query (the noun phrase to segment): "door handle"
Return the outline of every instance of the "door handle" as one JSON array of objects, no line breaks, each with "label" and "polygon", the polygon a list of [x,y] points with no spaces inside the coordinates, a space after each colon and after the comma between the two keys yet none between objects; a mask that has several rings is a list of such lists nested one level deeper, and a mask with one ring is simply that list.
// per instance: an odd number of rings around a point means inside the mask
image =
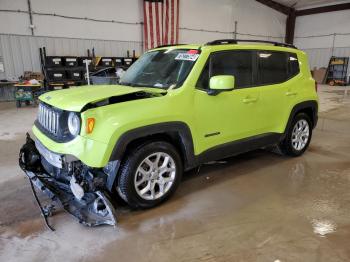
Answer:
[{"label": "door handle", "polygon": [[248,97],[243,99],[243,103],[249,104],[247,103],[253,103],[257,101],[257,98],[250,98]]},{"label": "door handle", "polygon": [[297,95],[297,92],[293,92],[289,91],[287,93],[286,91],[286,96],[293,96]]}]

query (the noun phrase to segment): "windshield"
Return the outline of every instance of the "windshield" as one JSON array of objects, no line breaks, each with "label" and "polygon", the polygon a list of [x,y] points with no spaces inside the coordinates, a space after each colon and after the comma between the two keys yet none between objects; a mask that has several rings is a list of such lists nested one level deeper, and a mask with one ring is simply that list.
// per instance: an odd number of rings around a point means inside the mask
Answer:
[{"label": "windshield", "polygon": [[164,50],[159,50],[146,53],[137,60],[126,72],[121,79],[120,84],[125,85],[139,87],[148,87],[163,88],[165,89],[178,87],[182,85],[198,57],[198,50],[170,49],[166,49]]}]

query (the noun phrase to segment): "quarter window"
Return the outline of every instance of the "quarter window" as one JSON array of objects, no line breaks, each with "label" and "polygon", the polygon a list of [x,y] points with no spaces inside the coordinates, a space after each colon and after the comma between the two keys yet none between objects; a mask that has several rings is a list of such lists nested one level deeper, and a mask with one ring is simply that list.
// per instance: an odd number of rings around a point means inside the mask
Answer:
[{"label": "quarter window", "polygon": [[235,78],[235,88],[242,88],[252,86],[253,82],[253,68],[252,51],[225,51],[223,52],[218,52],[211,55],[207,64],[204,68],[200,77],[197,83],[197,87],[203,89],[209,89],[209,81],[210,77],[218,75],[233,75]]},{"label": "quarter window", "polygon": [[298,74],[300,72],[298,58],[297,60],[297,55],[293,53],[287,53],[288,57],[287,64],[288,62],[288,78],[291,78]]}]

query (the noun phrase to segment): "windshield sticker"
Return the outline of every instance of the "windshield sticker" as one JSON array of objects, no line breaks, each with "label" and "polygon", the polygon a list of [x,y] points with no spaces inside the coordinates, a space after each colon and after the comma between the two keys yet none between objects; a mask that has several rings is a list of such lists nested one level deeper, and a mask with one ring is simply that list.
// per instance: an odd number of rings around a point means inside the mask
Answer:
[{"label": "windshield sticker", "polygon": [[175,58],[175,60],[191,61],[196,61],[199,56],[199,54],[195,54],[183,53],[179,53]]}]

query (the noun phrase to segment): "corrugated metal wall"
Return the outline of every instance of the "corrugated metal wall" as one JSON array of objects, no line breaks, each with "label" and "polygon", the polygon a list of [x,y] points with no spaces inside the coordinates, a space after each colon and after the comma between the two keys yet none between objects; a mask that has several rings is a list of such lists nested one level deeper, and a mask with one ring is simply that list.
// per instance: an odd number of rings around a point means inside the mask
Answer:
[{"label": "corrugated metal wall", "polygon": [[87,49],[95,48],[95,52],[96,56],[126,56],[128,50],[130,51],[130,55],[132,55],[132,50],[136,50],[136,54],[141,54],[142,50],[142,43],[140,42],[105,40],[83,39],[70,38],[52,37],[28,36],[16,35],[0,34],[0,56],[3,60],[5,72],[0,72],[0,79],[5,79],[12,80],[16,79],[23,74],[24,71],[32,71],[41,72],[40,68],[39,47],[46,47],[47,55],[53,55],[66,56],[70,55],[75,56],[87,56]]},{"label": "corrugated metal wall", "polygon": [[[46,47],[47,55],[58,55],[63,56],[67,55],[78,56],[85,56],[87,53],[87,49],[95,48],[95,52],[97,56],[126,56],[127,50],[131,51],[135,50],[137,55],[142,53],[142,42],[103,40],[85,39],[71,38],[51,37],[29,36],[16,35],[0,34],[0,59],[4,64],[5,73],[0,72],[0,79],[16,80],[25,71],[41,71],[40,67],[39,50],[40,47]],[[350,47],[335,47],[334,49],[330,48],[324,48],[302,49],[308,54],[311,69],[315,67],[327,67],[329,60],[333,53],[334,56],[350,56]],[[265,37],[260,37],[263,39],[278,41],[281,39]],[[237,38],[243,38],[240,34],[238,34]],[[244,36],[245,39],[251,38],[248,36]],[[251,37],[256,39],[258,37]]]},{"label": "corrugated metal wall", "polygon": [[331,56],[350,57],[350,47],[335,47],[334,49],[330,48],[322,48],[308,49],[304,49],[304,51],[308,54],[309,58],[310,67],[313,69],[315,67],[319,68],[322,67],[327,67]]},{"label": "corrugated metal wall", "polygon": [[[81,39],[77,38],[48,37],[36,36],[30,36],[6,34],[0,34],[0,62],[3,61],[5,72],[0,72],[0,79],[17,80],[19,76],[23,75],[23,71],[31,71],[40,72],[41,70],[40,66],[39,49],[41,47],[46,47],[47,56],[55,55],[62,56],[87,56],[87,49],[95,48],[95,54],[98,56],[126,56],[128,49],[131,55],[134,49],[139,56],[142,52],[142,42],[107,40]],[[251,39],[249,38],[262,39],[276,41],[280,41],[281,39],[266,37],[255,37],[238,34],[237,37]]]}]

